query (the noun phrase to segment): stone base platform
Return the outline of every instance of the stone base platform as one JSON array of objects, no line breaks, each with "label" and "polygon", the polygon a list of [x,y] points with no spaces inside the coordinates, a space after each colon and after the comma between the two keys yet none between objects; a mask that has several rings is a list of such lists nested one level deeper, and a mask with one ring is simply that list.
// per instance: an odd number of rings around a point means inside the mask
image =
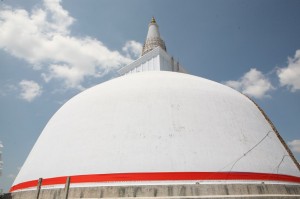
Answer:
[{"label": "stone base platform", "polygon": [[155,185],[133,186],[114,186],[92,187],[70,188],[68,192],[64,189],[41,189],[39,195],[37,191],[29,191],[17,192],[4,195],[0,198],[7,199],[63,199],[88,198],[92,199],[99,198],[158,198],[162,199],[171,198],[211,198],[215,199],[226,198],[239,198],[246,199],[261,198],[266,199],[273,198],[277,199],[282,198],[300,198],[300,185],[263,184],[197,184],[191,185]]}]

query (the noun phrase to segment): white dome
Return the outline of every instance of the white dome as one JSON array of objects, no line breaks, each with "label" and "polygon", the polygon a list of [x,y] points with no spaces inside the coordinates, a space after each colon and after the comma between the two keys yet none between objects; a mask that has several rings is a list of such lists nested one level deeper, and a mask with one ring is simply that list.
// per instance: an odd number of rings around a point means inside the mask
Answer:
[{"label": "white dome", "polygon": [[[49,181],[48,185],[64,184],[64,180],[58,181],[66,176],[83,177],[76,183],[115,183],[127,181],[138,183],[159,182],[176,182],[233,180],[244,181],[254,180],[259,181],[271,180],[279,182],[284,181],[295,183],[300,183],[300,172],[292,160],[267,121],[255,104],[245,96],[228,87],[206,79],[186,74],[171,72],[143,72],[114,79],[98,85],[83,92],[74,97],[61,107],[48,123],[34,146],[15,181],[12,190],[19,190],[29,188],[37,179],[42,178]],[[235,175],[239,177],[230,177]]]}]

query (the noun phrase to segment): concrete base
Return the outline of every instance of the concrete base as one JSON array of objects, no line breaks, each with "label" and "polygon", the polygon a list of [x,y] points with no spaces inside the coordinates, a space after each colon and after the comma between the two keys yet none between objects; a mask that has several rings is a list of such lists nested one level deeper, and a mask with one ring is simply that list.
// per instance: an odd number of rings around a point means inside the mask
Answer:
[{"label": "concrete base", "polygon": [[[74,188],[70,188],[68,194],[66,193],[65,189],[45,189],[40,191],[38,199],[43,199],[88,198],[162,198],[212,198],[216,199],[223,198],[277,198],[300,198],[300,185],[289,185],[267,184],[224,184],[220,185],[212,184],[197,184],[193,185],[168,185],[122,186],[91,187]],[[3,196],[4,199],[37,199],[37,191],[24,191],[10,194]]]}]

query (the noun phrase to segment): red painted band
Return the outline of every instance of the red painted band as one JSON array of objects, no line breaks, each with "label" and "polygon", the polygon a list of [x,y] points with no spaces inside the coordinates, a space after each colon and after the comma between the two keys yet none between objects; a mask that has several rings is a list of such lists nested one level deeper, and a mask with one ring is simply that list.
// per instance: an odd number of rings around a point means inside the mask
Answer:
[{"label": "red painted band", "polygon": [[[104,174],[99,174],[81,175],[71,176],[71,183],[94,183],[109,182],[148,181],[169,181],[192,180],[244,180],[242,181],[249,180],[274,181],[279,181],[295,183],[300,183],[300,177],[278,174],[261,173],[241,172],[159,172],[157,173],[126,173]],[[53,185],[60,185],[66,183],[67,176],[61,176],[63,177],[47,178],[43,179],[42,186]],[[20,183],[11,187],[10,192],[14,191],[28,188],[37,187],[38,183],[38,180],[33,180],[21,183]]]}]

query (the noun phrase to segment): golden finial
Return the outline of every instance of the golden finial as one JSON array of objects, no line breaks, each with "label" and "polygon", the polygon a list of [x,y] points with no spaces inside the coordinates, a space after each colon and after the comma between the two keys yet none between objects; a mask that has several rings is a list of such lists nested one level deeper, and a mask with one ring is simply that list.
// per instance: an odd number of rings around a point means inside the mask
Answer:
[{"label": "golden finial", "polygon": [[151,23],[156,23],[156,21],[154,17],[152,17]]}]

